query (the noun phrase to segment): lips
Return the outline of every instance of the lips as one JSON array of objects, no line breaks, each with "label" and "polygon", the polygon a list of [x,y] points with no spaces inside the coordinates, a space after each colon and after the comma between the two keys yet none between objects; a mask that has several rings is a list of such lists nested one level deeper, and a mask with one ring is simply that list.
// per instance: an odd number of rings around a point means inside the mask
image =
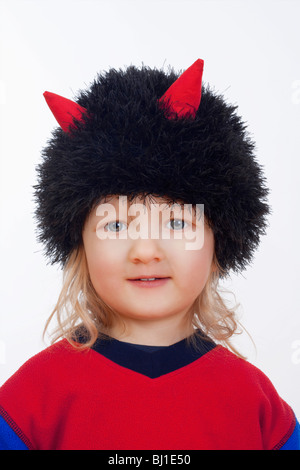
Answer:
[{"label": "lips", "polygon": [[163,286],[164,285],[169,281],[170,277],[154,277],[147,276],[149,277],[143,277],[139,278],[129,279],[127,280],[133,285],[139,287],[149,287],[147,288]]},{"label": "lips", "polygon": [[133,281],[137,280],[148,281],[152,281],[160,279],[164,279],[168,278],[167,276],[159,275],[142,275],[139,277],[137,277],[129,279],[127,280],[131,280]]}]

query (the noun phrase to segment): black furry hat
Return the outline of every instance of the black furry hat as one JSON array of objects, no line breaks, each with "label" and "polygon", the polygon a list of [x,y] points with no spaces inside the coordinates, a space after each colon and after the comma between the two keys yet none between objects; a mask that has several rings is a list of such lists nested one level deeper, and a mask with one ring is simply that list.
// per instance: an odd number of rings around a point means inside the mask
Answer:
[{"label": "black furry hat", "polygon": [[[181,75],[175,73],[172,69],[167,73],[161,70],[130,66],[123,70],[112,69],[98,76],[88,90],[80,92],[75,102],[47,92],[45,97],[62,128],[57,128],[42,153],[43,161],[38,167],[38,183],[35,187],[36,211],[39,241],[45,244],[46,254],[52,263],[58,262],[64,265],[73,249],[79,246],[84,223],[90,211],[101,197],[112,194],[126,195],[132,197],[149,194],[166,197],[171,201],[179,201],[189,204],[204,204],[204,213],[214,233],[216,255],[224,276],[231,270],[238,272],[244,269],[250,262],[267,225],[266,217],[270,212],[266,199],[269,190],[264,186],[265,179],[254,154],[255,146],[247,133],[245,125],[236,113],[237,107],[227,104],[222,96],[217,95],[207,86],[201,84],[203,62],[199,59]],[[180,89],[176,100],[173,93],[176,87]]]}]

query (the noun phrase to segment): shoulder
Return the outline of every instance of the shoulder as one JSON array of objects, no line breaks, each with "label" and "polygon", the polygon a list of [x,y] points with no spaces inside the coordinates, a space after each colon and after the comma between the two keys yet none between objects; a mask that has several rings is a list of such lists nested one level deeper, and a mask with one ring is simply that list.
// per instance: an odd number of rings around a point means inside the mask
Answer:
[{"label": "shoulder", "polygon": [[[29,437],[30,433],[27,431],[28,423],[33,423],[36,415],[36,409],[40,415],[43,407],[42,401],[43,397],[52,393],[54,388],[54,381],[66,358],[71,352],[70,346],[64,339],[38,353],[26,361],[0,388],[0,449],[30,449],[34,447]],[[59,384],[59,379],[55,381]]]},{"label": "shoulder", "polygon": [[19,377],[24,377],[28,374],[33,375],[36,373],[41,373],[53,364],[54,365],[59,365],[63,361],[68,360],[68,359],[72,353],[72,347],[66,340],[62,340],[44,349],[25,361],[21,366],[5,383],[0,389],[12,380],[13,380]]},{"label": "shoulder", "polygon": [[41,392],[49,387],[59,387],[59,384],[65,383],[74,373],[75,369],[85,368],[84,363],[86,358],[90,352],[89,350],[83,351],[73,346],[65,339],[63,339],[39,352],[27,360],[0,388],[0,406],[8,399],[9,401],[18,394],[21,386],[23,391],[22,397],[27,393],[27,396],[36,395],[38,389]]},{"label": "shoulder", "polygon": [[[38,436],[42,431],[34,432],[35,429],[43,430],[48,429],[44,437],[46,439],[58,423],[76,388],[87,381],[87,372],[90,368],[86,363],[95,359],[90,350],[81,350],[73,346],[66,340],[62,340],[46,348],[29,359],[0,387],[0,448],[28,448],[38,448],[39,442]],[[82,381],[77,379],[83,377]]]},{"label": "shoulder", "polygon": [[263,371],[256,366],[245,359],[238,356],[224,347],[218,345],[213,352],[212,356],[218,371],[225,380],[226,377],[229,383],[232,379],[236,383],[234,384],[246,382],[250,387],[251,383],[255,387],[272,387],[271,381]]},{"label": "shoulder", "polygon": [[210,360],[213,360],[210,365],[220,390],[221,396],[226,397],[224,401],[228,405],[229,398],[232,408],[232,413],[238,412],[239,418],[246,422],[256,417],[260,426],[264,443],[264,448],[277,449],[281,448],[289,439],[295,433],[299,433],[299,425],[292,409],[281,397],[271,381],[264,372],[254,365],[247,361],[237,356],[225,348],[218,346],[211,355]]},{"label": "shoulder", "polygon": [[218,381],[224,385],[234,393],[234,395],[242,395],[248,401],[256,397],[266,400],[278,397],[278,394],[273,384],[266,374],[263,371],[253,364],[244,359],[239,357],[227,349],[221,346],[217,346],[208,359],[209,364],[212,370],[212,365],[211,361],[213,360],[213,373]]}]

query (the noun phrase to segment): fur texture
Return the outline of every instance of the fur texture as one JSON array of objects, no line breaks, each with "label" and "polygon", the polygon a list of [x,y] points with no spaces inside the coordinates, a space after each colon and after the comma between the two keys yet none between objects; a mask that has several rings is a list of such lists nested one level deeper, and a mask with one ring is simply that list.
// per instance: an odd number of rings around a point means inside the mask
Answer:
[{"label": "fur texture", "polygon": [[42,162],[38,167],[38,184],[34,187],[37,206],[38,238],[45,246],[45,253],[51,262],[65,264],[72,250],[82,242],[81,235],[85,220],[91,209],[101,197],[112,194],[119,194],[131,196],[151,194],[190,204],[204,204],[204,212],[214,232],[216,256],[225,276],[231,270],[238,272],[243,270],[250,262],[267,225],[266,216],[271,212],[267,202],[268,192],[262,170],[255,157],[255,147],[246,130],[246,125],[236,113],[237,108],[226,103],[223,97],[216,94],[206,85],[202,85],[202,98],[195,119],[187,118],[167,119],[164,111],[158,107],[158,100],[166,90],[179,76],[172,69],[167,73],[161,70],[131,66],[123,70],[112,69],[98,76],[88,90],[79,92],[77,102],[88,110],[88,115],[68,133],[56,128],[42,154]]}]

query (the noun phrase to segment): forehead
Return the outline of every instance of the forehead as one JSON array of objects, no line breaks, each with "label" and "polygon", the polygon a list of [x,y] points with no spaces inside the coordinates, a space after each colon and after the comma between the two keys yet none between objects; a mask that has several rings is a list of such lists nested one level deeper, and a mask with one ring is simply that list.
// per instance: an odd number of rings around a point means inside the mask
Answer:
[{"label": "forehead", "polygon": [[[158,218],[163,218],[167,217],[183,219],[193,224],[202,226],[202,222],[206,226],[208,222],[205,217],[203,204],[188,204],[178,200],[173,200],[167,197],[156,196],[152,195],[125,196],[127,195],[110,195],[103,197],[95,204],[85,220],[85,226],[92,224],[92,227],[105,217],[125,217],[129,220],[134,220],[137,216],[141,218],[142,214],[150,217],[151,223],[159,223]],[[144,209],[141,212],[141,204]]]},{"label": "forehead", "polygon": [[156,204],[166,204],[170,205],[175,203],[169,197],[156,196],[152,194],[147,194],[145,195],[141,194],[138,195],[129,196],[127,195],[108,195],[102,198],[98,203],[109,203],[119,205],[119,201],[123,202],[127,202],[128,205],[135,204],[141,204],[145,205]]},{"label": "forehead", "polygon": [[195,205],[185,203],[181,200],[174,200],[168,197],[158,196],[151,194],[144,195],[136,195],[132,196],[120,195],[109,195],[104,197],[97,203],[96,208],[100,204],[104,204],[109,203],[117,209],[124,206],[128,208],[135,204],[142,204],[146,208],[150,209],[152,205],[159,205],[161,209],[170,209],[177,210],[184,209],[193,211],[195,215],[198,211]]}]

